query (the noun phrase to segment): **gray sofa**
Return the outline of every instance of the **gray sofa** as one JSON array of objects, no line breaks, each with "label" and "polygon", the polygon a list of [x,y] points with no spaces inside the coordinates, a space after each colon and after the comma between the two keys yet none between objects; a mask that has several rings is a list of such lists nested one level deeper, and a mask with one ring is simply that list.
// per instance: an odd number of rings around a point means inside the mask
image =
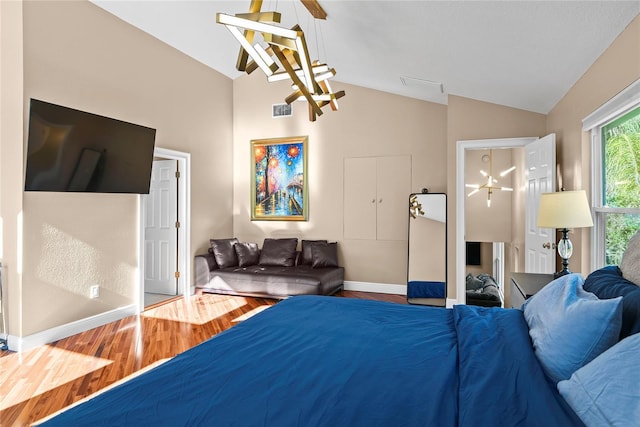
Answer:
[{"label": "gray sofa", "polygon": [[283,299],[295,295],[331,295],[343,288],[344,268],[337,265],[337,243],[329,243],[325,240],[301,240],[301,250],[297,251],[298,239],[265,239],[261,250],[256,243],[241,243],[235,238],[229,239],[211,239],[211,247],[208,253],[196,255],[194,261],[196,291],[204,292]]}]

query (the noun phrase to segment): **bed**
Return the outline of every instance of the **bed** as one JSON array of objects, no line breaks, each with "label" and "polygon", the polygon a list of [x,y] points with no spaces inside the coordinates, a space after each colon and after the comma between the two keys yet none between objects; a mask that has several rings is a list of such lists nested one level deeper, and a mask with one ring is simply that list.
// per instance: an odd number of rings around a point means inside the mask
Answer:
[{"label": "bed", "polygon": [[[554,281],[528,301],[523,310],[459,305],[451,309],[322,296],[298,296],[289,298],[151,370],[41,423],[45,426],[136,426],[141,425],[194,426],[198,425],[239,426],[549,426],[609,425],[637,425],[640,420],[640,377],[635,365],[640,349],[640,334],[632,332],[640,323],[640,316],[634,317],[631,300],[626,321],[637,322],[622,335],[622,297],[599,298],[583,289],[584,279],[573,274]],[[577,344],[597,336],[597,343],[587,342],[588,351],[578,363],[569,354]],[[559,333],[551,333],[559,340],[547,354],[549,325],[560,322]],[[571,305],[568,317],[559,320],[558,312]],[[595,386],[596,395],[588,395]]]},{"label": "bed", "polygon": [[[456,306],[452,309],[410,306],[382,302],[329,297],[299,296],[284,301],[145,374],[68,411],[42,425],[48,426],[145,425],[202,425],[213,419],[216,426],[357,426],[478,425],[514,425],[526,420],[533,426],[544,419],[547,425],[580,425],[578,421],[545,377],[529,344],[528,331],[521,310],[495,310],[478,307]],[[503,380],[507,371],[515,381]],[[508,341],[510,346],[498,345]]]}]

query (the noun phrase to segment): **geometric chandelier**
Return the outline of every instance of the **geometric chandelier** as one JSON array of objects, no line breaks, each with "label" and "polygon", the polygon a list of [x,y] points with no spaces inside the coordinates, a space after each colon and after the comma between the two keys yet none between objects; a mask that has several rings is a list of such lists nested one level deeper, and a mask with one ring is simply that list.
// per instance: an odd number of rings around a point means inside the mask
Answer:
[{"label": "geometric chandelier", "polygon": [[[297,100],[307,101],[309,106],[309,121],[315,121],[317,116],[323,115],[322,108],[328,104],[334,111],[338,109],[337,100],[345,95],[344,91],[333,92],[328,81],[337,72],[326,64],[310,60],[304,33],[298,24],[289,29],[274,25],[282,20],[279,12],[261,12],[262,0],[252,0],[249,12],[237,14],[233,16],[217,12],[216,22],[224,25],[238,41],[241,45],[236,66],[237,70],[250,73],[259,67],[265,74],[269,82],[290,80],[293,92],[284,99],[288,105]],[[261,35],[262,40],[254,42],[256,34]]]},{"label": "geometric chandelier", "polygon": [[[470,197],[482,190],[487,189],[487,206],[491,208],[491,196],[495,190],[508,191],[513,191],[514,188],[497,186],[498,181],[493,177],[492,160],[493,149],[491,149],[488,156],[486,155],[482,156],[483,161],[489,161],[489,171],[488,173],[483,170],[480,170],[481,175],[486,178],[486,182],[483,184],[465,184],[466,187],[474,189],[466,196]],[[504,177],[516,169],[515,165],[499,173],[499,177]]]}]

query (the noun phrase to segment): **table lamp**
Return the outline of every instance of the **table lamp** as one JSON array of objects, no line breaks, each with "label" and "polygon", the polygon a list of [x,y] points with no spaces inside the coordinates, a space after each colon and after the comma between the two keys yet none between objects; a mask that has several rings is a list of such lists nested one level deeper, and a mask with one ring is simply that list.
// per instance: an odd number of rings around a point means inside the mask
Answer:
[{"label": "table lamp", "polygon": [[557,246],[558,253],[562,259],[562,270],[553,274],[555,278],[571,273],[568,267],[573,250],[572,244],[568,237],[568,233],[569,229],[593,226],[590,207],[584,190],[578,190],[576,191],[564,191],[552,193],[543,193],[540,197],[537,226],[543,228],[554,228],[562,230],[562,237]]}]

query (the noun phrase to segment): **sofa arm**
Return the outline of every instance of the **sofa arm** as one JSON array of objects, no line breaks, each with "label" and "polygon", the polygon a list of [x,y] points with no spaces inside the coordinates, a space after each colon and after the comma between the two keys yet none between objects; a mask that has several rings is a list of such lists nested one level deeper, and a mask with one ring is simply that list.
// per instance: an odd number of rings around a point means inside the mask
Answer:
[{"label": "sofa arm", "polygon": [[194,270],[195,274],[194,285],[196,288],[205,286],[209,284],[210,276],[209,272],[218,269],[218,266],[213,255],[208,253],[204,254],[196,255],[194,259]]}]

